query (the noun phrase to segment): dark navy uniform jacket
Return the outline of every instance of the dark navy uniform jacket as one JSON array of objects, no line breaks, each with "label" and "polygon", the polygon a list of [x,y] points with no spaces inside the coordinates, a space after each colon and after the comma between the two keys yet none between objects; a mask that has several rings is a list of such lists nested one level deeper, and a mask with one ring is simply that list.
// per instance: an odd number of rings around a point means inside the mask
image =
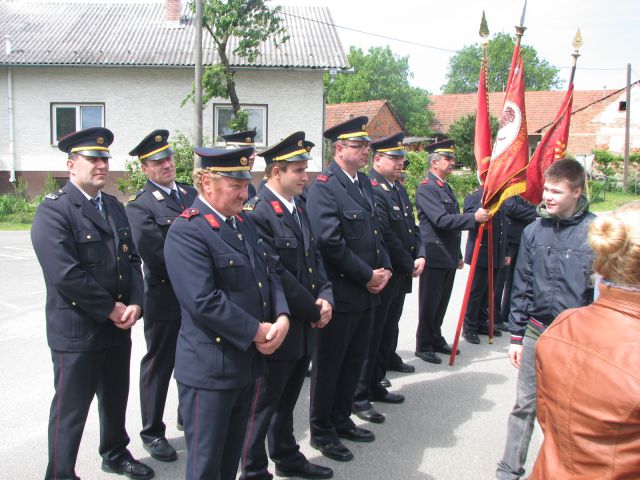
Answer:
[{"label": "dark navy uniform jacket", "polygon": [[522,199],[518,194],[507,199],[504,203],[504,207],[508,224],[507,231],[507,240],[509,244],[519,245],[521,240],[522,234],[526,227],[537,218],[536,207]]},{"label": "dark navy uniform jacket", "polygon": [[180,204],[151,182],[147,181],[145,188],[130,199],[126,207],[126,212],[129,219],[134,240],[140,255],[144,261],[143,266],[145,286],[144,307],[145,317],[162,321],[177,321],[180,317],[180,308],[170,283],[163,254],[164,244],[167,233],[174,220],[186,207],[190,207],[197,196],[196,190],[191,186],[177,183],[180,198],[182,203]]},{"label": "dark navy uniform jacket", "polygon": [[177,344],[175,368],[175,378],[180,382],[195,388],[214,389],[233,389],[242,388],[264,373],[264,362],[253,341],[260,322],[272,322],[281,314],[290,314],[278,276],[268,265],[267,257],[252,221],[241,214],[236,216],[238,229],[244,240],[198,197],[190,209],[185,210],[174,222],[168,233],[164,250],[167,269],[176,295],[181,306],[182,322]]},{"label": "dark navy uniform jacket", "polygon": [[425,246],[426,256],[426,268],[457,268],[459,260],[463,257],[460,249],[461,241],[461,231],[475,228],[476,224],[473,213],[460,213],[458,201],[450,187],[430,172],[427,178],[419,184],[416,193],[416,207],[418,211],[418,215],[422,240]]},{"label": "dark navy uniform jacket", "polygon": [[59,351],[92,351],[130,342],[130,330],[119,330],[108,317],[117,302],[142,306],[143,288],[141,261],[136,251],[123,205],[113,196],[102,193],[102,200],[108,219],[104,218],[76,186],[69,181],[61,190],[46,197],[38,208],[32,227],[31,237],[35,252],[42,267],[47,291],[46,308],[47,337],[50,348]]},{"label": "dark navy uniform jacket", "polygon": [[366,284],[371,278],[374,269],[381,268],[392,269],[391,264],[383,242],[381,227],[375,211],[375,202],[369,178],[359,171],[357,175],[360,188],[350,180],[335,160],[323,174],[319,175],[309,189],[307,200],[307,207],[316,244],[324,261],[328,277],[333,286],[336,311],[353,312],[363,311],[374,306],[378,299],[366,290]]},{"label": "dark navy uniform jacket", "polygon": [[[507,225],[504,205],[492,216],[493,240],[493,264],[494,268],[504,268],[504,258],[508,255],[507,248]],[[481,207],[481,203],[483,192],[481,187],[466,197],[463,204],[463,212],[474,214],[476,210]],[[488,268],[488,229],[485,227],[478,254],[477,267]],[[478,229],[476,228],[469,231],[465,252],[465,263],[471,265],[472,256]]]},{"label": "dark navy uniform jacket", "polygon": [[296,198],[296,208],[302,224],[302,228],[287,208],[268,187],[264,187],[245,207],[247,214],[256,224],[258,231],[264,242],[265,249],[272,260],[280,277],[292,318],[288,334],[282,345],[270,358],[284,360],[298,359],[311,354],[312,340],[310,325],[320,320],[320,312],[314,301],[318,298],[324,299],[333,305],[334,299],[331,284],[327,279],[321,256],[314,246],[307,214],[303,207],[303,203]]},{"label": "dark navy uniform jacket", "polygon": [[372,169],[370,176],[376,203],[376,209],[383,231],[383,239],[388,252],[394,273],[389,283],[381,293],[382,298],[392,298],[402,293],[411,293],[414,260],[419,257],[424,257],[425,253],[420,234],[419,228],[415,223],[413,208],[404,187],[396,182],[394,190],[384,177]]}]

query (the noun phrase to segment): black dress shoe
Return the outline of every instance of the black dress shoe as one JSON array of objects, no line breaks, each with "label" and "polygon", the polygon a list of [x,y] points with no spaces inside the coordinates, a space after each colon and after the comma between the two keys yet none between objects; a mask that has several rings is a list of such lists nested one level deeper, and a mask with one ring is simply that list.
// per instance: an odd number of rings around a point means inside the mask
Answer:
[{"label": "black dress shoe", "polygon": [[497,323],[495,324],[495,328],[500,331],[509,333],[508,322],[503,322],[501,323]]},{"label": "black dress shoe", "polygon": [[355,411],[353,412],[357,417],[365,421],[373,423],[383,423],[386,417],[380,413],[373,407],[365,410]]},{"label": "black dress shoe", "polygon": [[468,331],[464,331],[463,329],[463,336],[468,343],[475,344],[479,344],[481,343],[477,333],[476,332]]},{"label": "black dress shoe", "polygon": [[103,459],[101,467],[103,471],[110,473],[115,473],[126,476],[126,477],[137,480],[145,480],[152,479],[155,474],[152,468],[132,458],[125,458],[117,462],[109,462]]},{"label": "black dress shoe", "polygon": [[356,426],[350,429],[346,430],[340,430],[337,432],[339,437],[350,440],[356,442],[373,442],[375,439],[375,435],[373,432]]},{"label": "black dress shoe", "polygon": [[387,388],[391,387],[391,383],[388,378],[384,377],[382,381],[379,382],[382,387]]},{"label": "black dress shoe", "polygon": [[415,372],[415,367],[412,365],[402,362],[402,363],[388,367],[388,370],[394,371],[402,373],[411,373]]},{"label": "black dress shoe", "polygon": [[415,355],[423,360],[423,361],[435,364],[440,364],[442,361],[440,357],[433,352],[425,352],[419,351],[421,352],[415,352]]},{"label": "black dress shoe", "polygon": [[[451,355],[452,353],[452,347],[447,344],[434,348],[435,352],[441,353],[447,355]],[[457,348],[456,355],[460,355],[460,350],[458,349]]]},{"label": "black dress shoe", "polygon": [[177,455],[176,451],[169,443],[165,438],[157,438],[152,441],[147,443],[143,443],[144,447],[154,459],[161,461],[168,462],[174,461],[177,459]]},{"label": "black dress shoe", "polygon": [[287,468],[276,465],[275,470],[276,474],[281,477],[298,477],[306,479],[329,479],[333,477],[333,470],[330,468],[308,462],[296,467]]},{"label": "black dress shoe", "polygon": [[372,401],[386,403],[395,404],[399,404],[405,402],[405,397],[400,394],[389,392],[388,391],[385,395],[375,396],[371,398]]},{"label": "black dress shoe", "polygon": [[354,457],[353,453],[345,446],[339,441],[333,443],[323,444],[319,444],[315,443],[312,438],[310,445],[314,448],[318,450],[325,456],[331,459],[344,462],[352,460]]}]

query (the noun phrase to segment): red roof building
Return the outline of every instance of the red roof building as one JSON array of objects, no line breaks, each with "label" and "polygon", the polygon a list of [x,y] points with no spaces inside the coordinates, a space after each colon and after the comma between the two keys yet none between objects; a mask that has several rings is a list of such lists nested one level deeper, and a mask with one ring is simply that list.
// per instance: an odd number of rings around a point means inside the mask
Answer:
[{"label": "red roof building", "polygon": [[363,115],[369,118],[367,129],[370,137],[374,140],[397,133],[404,130],[402,123],[393,111],[390,104],[387,100],[371,100],[373,101],[331,104],[326,106],[325,115],[325,129],[329,128],[348,119]]}]

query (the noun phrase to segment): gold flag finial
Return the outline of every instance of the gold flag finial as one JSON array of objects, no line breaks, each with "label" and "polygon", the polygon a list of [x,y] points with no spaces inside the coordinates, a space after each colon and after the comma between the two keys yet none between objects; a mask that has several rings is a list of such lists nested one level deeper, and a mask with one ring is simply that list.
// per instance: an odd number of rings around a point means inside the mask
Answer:
[{"label": "gold flag finial", "polygon": [[576,51],[578,50],[582,47],[583,43],[581,33],[579,28],[574,37],[572,45]]},{"label": "gold flag finial", "polygon": [[489,33],[488,25],[486,19],[485,12],[483,9],[482,16],[479,32],[479,36],[485,41],[489,36],[490,31]]}]

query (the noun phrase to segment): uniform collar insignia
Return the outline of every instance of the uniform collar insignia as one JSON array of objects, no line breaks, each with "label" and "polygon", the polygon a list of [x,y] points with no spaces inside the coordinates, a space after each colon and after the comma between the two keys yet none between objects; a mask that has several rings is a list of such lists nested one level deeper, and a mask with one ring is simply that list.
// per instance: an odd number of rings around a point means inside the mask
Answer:
[{"label": "uniform collar insignia", "polygon": [[214,214],[205,214],[204,217],[212,228],[216,229],[220,229],[220,225],[216,218]]},{"label": "uniform collar insignia", "polygon": [[152,192],[152,195],[159,201],[163,201],[164,199],[164,197],[159,190],[156,190]]},{"label": "uniform collar insignia", "polygon": [[284,213],[282,208],[280,202],[276,200],[272,201],[270,203],[273,209],[276,214],[281,215]]}]

